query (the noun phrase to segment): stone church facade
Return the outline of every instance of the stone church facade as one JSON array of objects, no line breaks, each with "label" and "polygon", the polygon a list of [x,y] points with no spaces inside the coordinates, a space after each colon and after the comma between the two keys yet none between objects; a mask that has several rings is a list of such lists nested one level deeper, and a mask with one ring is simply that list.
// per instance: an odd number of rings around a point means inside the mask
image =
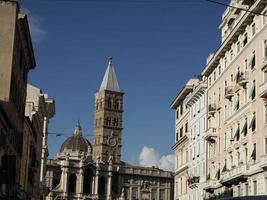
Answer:
[{"label": "stone church facade", "polygon": [[155,167],[146,167],[134,166],[121,160],[122,123],[123,105],[123,93],[119,88],[111,57],[109,63],[99,90],[95,95],[95,104],[93,140],[93,145],[83,136],[80,123],[78,123],[75,128],[74,135],[68,138],[62,145],[59,152],[55,158],[48,160],[46,178],[48,187],[50,188],[46,198],[47,200],[60,199],[72,199],[83,200],[87,199],[110,200],[173,200],[173,173],[159,169]]}]

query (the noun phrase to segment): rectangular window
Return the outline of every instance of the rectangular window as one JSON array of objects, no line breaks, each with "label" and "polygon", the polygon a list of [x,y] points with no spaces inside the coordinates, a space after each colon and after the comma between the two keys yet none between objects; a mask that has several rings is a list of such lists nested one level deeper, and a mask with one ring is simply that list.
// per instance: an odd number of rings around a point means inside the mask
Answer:
[{"label": "rectangular window", "polygon": [[267,40],[265,40],[264,43],[264,56],[266,60],[267,58]]},{"label": "rectangular window", "polygon": [[[267,82],[267,71],[264,71],[264,82]],[[267,58],[267,57],[266,56],[266,58]]]},{"label": "rectangular window", "polygon": [[160,200],[165,200],[165,190],[161,189],[160,192]]},{"label": "rectangular window", "polygon": [[137,188],[132,188],[132,199],[134,200],[138,200],[138,192]]},{"label": "rectangular window", "polygon": [[257,181],[253,181],[253,189],[254,195],[257,195]]},{"label": "rectangular window", "polygon": [[[157,200],[157,190],[156,189],[152,189],[151,199],[153,200]],[[176,189],[178,186],[178,182],[176,182]]]},{"label": "rectangular window", "polygon": [[254,100],[256,96],[256,85],[255,80],[253,80],[252,87],[250,93],[251,100]]},{"label": "rectangular window", "polygon": [[218,70],[219,76],[221,73],[221,65],[220,67],[219,65]]},{"label": "rectangular window", "polygon": [[240,51],[240,42],[238,42],[237,45],[237,53],[241,52]]},{"label": "rectangular window", "polygon": [[245,148],[245,163],[247,163],[248,153],[248,148]]},{"label": "rectangular window", "polygon": [[189,132],[188,131],[188,122],[186,122],[185,127],[185,133]]},{"label": "rectangular window", "polygon": [[265,12],[264,10],[263,16],[264,14],[263,19],[263,24],[266,24],[267,20],[267,9]]},{"label": "rectangular window", "polygon": [[265,138],[265,153],[267,156],[267,138]]},{"label": "rectangular window", "polygon": [[248,183],[245,183],[245,196],[248,196]]},{"label": "rectangular window", "polygon": [[239,185],[238,187],[238,197],[242,196],[241,195],[241,189]]},{"label": "rectangular window", "polygon": [[253,23],[252,26],[252,36],[255,35],[256,30],[255,23]]},{"label": "rectangular window", "polygon": [[247,34],[245,34],[244,37],[243,43],[243,47],[247,44],[248,40]]},{"label": "rectangular window", "polygon": [[253,51],[251,59],[249,64],[252,70],[253,68],[254,70],[256,63],[256,56],[255,51]]},{"label": "rectangular window", "polygon": [[214,82],[216,79],[216,71],[214,71]]},{"label": "rectangular window", "polygon": [[180,139],[183,135],[183,127],[181,127],[180,130]]},{"label": "rectangular window", "polygon": [[180,118],[179,117],[179,110],[177,108],[176,113],[176,119]]}]

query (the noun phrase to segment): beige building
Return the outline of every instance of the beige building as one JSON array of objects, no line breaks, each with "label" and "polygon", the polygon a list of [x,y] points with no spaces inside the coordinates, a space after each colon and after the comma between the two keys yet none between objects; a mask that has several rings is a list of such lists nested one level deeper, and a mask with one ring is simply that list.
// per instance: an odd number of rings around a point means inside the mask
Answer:
[{"label": "beige building", "polygon": [[35,67],[35,62],[27,18],[25,14],[21,13],[18,3],[14,1],[5,1],[1,0],[0,3],[0,80],[0,159],[0,198],[17,199],[24,199],[24,193],[20,184],[22,149],[24,126],[24,116],[26,97],[27,77],[29,71]]},{"label": "beige building", "polygon": [[74,135],[68,138],[62,145],[56,157],[53,159],[48,160],[46,177],[47,185],[50,189],[50,191],[46,198],[47,200],[58,199],[78,199],[135,200],[139,199],[146,200],[173,200],[173,173],[153,167],[145,167],[135,166],[121,161],[122,135],[123,94],[120,88],[119,88],[111,57],[99,91],[95,95],[95,114],[93,136],[93,145],[83,136],[79,122],[75,128]]},{"label": "beige building", "polygon": [[20,184],[25,194],[25,199],[40,199],[45,191],[42,185],[43,185],[41,179],[44,168],[45,170],[46,158],[48,153],[46,144],[47,130],[48,122],[50,118],[54,116],[55,110],[55,104],[53,99],[49,99],[47,94],[45,94],[38,88],[28,84],[27,87],[27,93],[25,111],[25,117],[23,139],[22,155],[21,164]]},{"label": "beige building", "polygon": [[190,79],[178,94],[171,104],[171,108],[175,110],[175,143],[172,148],[175,154],[175,163],[174,186],[174,200],[188,200],[188,180],[189,176],[188,172],[189,162],[189,127],[190,111],[186,105],[185,100],[188,95],[193,91],[193,87],[200,81],[197,79]]},{"label": "beige building", "polygon": [[[250,1],[244,0],[232,0],[230,5],[223,14],[221,23],[219,27],[222,33],[222,42],[217,52],[209,56],[207,64],[202,73],[208,82],[207,99],[208,97],[208,131],[206,137],[207,143],[208,158],[206,197],[208,199],[219,197],[257,195],[267,195],[267,131],[266,127],[267,117],[267,106],[266,102],[267,92],[267,71],[267,0],[261,0]],[[237,8],[250,9],[248,12]]]}]

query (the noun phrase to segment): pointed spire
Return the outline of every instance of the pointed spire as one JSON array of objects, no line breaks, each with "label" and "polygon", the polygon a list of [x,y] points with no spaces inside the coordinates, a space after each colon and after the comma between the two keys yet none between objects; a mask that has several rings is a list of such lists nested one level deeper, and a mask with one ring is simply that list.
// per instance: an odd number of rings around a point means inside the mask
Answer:
[{"label": "pointed spire", "polygon": [[82,135],[81,125],[80,124],[79,119],[75,127],[74,134],[76,136]]},{"label": "pointed spire", "polygon": [[105,74],[100,87],[99,91],[107,90],[112,91],[120,92],[120,90],[117,80],[114,68],[113,67],[112,61],[112,57],[109,57],[109,61],[108,66],[106,70]]}]

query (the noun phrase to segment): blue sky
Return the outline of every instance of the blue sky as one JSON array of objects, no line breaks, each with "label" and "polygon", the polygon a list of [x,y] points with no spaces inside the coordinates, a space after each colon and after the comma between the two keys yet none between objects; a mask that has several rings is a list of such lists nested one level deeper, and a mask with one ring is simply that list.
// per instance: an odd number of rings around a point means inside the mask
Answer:
[{"label": "blue sky", "polygon": [[[33,42],[37,64],[36,69],[30,72],[29,79],[30,83],[41,88],[46,93],[56,100],[56,115],[49,123],[49,132],[72,134],[76,121],[80,120],[84,134],[92,141],[92,132],[94,93],[100,86],[108,61],[108,56],[112,55],[115,69],[120,87],[124,90],[124,122],[122,154],[123,160],[133,163],[138,163],[138,156],[144,146],[153,148],[160,156],[172,154],[171,146],[174,142],[174,113],[169,106],[171,102],[187,79],[200,72],[203,68],[208,54],[216,50],[220,43],[220,34],[218,27],[224,7],[200,0],[177,0],[176,2],[156,3],[155,0],[149,3],[134,3],[134,0],[122,3],[117,1],[105,1],[101,3],[93,0],[81,0],[77,1],[65,0],[23,0],[22,4],[29,16],[32,30]],[[68,136],[57,137],[49,134],[49,150],[51,158],[55,155],[63,142]]]}]

